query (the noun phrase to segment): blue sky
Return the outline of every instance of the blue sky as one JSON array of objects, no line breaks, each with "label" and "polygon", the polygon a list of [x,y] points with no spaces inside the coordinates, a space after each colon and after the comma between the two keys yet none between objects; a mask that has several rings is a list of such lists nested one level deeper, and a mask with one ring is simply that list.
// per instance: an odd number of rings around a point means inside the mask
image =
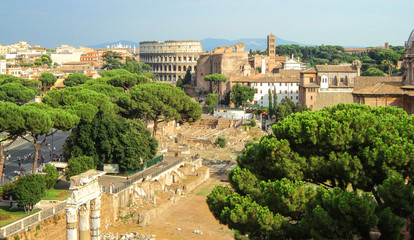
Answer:
[{"label": "blue sky", "polygon": [[270,33],[287,40],[313,45],[330,44],[352,46],[381,46],[387,41],[392,45],[403,45],[414,28],[414,0],[408,0],[287,0],[283,1],[273,0],[110,0],[0,0],[0,44],[8,44],[24,40],[28,41],[31,45],[41,45],[47,47],[54,47],[64,44],[84,46],[120,40],[128,40],[137,42],[147,40],[200,40],[206,38],[222,38],[231,40],[264,37]]}]

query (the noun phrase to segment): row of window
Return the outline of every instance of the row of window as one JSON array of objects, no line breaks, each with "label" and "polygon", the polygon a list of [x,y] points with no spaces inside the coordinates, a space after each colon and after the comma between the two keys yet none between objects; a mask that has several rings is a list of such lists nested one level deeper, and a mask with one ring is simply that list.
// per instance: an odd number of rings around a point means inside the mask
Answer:
[{"label": "row of window", "polygon": [[[255,93],[258,93],[258,89],[255,89]],[[260,90],[260,94],[263,94],[263,90]],[[284,93],[288,93],[288,90],[284,90]],[[274,94],[275,92],[276,91],[272,90],[271,93]],[[290,93],[293,94],[293,90],[290,90]],[[282,91],[282,90],[280,90],[279,92],[281,95]],[[299,93],[299,90],[296,90],[296,93]]]},{"label": "row of window", "polygon": [[[263,105],[263,104],[263,96],[261,100],[262,100],[262,101],[259,103]],[[254,104],[257,104],[258,102],[259,101],[254,101]],[[290,99],[293,100],[293,96],[290,96]],[[298,96],[296,96],[295,99],[298,100]]]},{"label": "row of window", "polygon": [[[188,68],[189,71],[193,71],[192,68],[193,70],[192,66],[182,66],[184,67],[178,66],[170,66],[172,65],[167,66],[163,66],[155,65],[156,66],[152,66],[153,71],[157,72],[161,71],[165,71],[165,72],[169,71],[169,72],[173,71],[173,72],[177,71],[182,72],[180,71],[186,72]],[[194,66],[194,71],[196,70],[196,66]]]},{"label": "row of window", "polygon": [[187,58],[189,62],[193,61],[197,61],[197,58],[192,56],[185,56],[173,57],[169,56],[171,57],[164,56],[166,57],[145,56],[140,59],[145,62],[146,61],[150,61],[163,62],[161,61],[168,62],[177,62],[177,58],[178,60],[178,62],[185,61],[183,62],[187,62]]},{"label": "row of window", "polygon": [[253,86],[290,86],[288,85],[293,86],[299,86],[299,83],[254,83]]}]

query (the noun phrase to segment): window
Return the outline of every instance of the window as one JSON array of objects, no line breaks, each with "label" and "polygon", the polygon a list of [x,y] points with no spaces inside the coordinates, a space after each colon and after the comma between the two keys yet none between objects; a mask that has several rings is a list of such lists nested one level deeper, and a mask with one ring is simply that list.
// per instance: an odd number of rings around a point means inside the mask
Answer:
[{"label": "window", "polygon": [[298,90],[296,90],[296,93],[298,93]]},{"label": "window", "polygon": [[311,101],[313,98],[313,96],[310,96]]},{"label": "window", "polygon": [[293,92],[293,90],[291,90],[291,95]]},{"label": "window", "polygon": [[282,90],[280,90],[280,95],[282,92]]},{"label": "window", "polygon": [[263,100],[263,96],[261,96],[261,100]]},{"label": "window", "polygon": [[287,94],[287,90],[285,90],[285,94]]},{"label": "window", "polygon": [[310,78],[310,79],[311,84],[314,80],[313,78]]},{"label": "window", "polygon": [[260,90],[260,94],[262,94],[262,90]]},{"label": "window", "polygon": [[340,78],[340,82],[343,83],[345,82],[345,78]]},{"label": "window", "polygon": [[255,93],[258,93],[258,91],[259,90],[255,89]]},{"label": "window", "polygon": [[298,96],[296,96],[296,99],[298,99]]},{"label": "window", "polygon": [[271,93],[274,94],[274,90],[272,90]]},{"label": "window", "polygon": [[289,97],[292,99],[293,99],[293,96]]}]

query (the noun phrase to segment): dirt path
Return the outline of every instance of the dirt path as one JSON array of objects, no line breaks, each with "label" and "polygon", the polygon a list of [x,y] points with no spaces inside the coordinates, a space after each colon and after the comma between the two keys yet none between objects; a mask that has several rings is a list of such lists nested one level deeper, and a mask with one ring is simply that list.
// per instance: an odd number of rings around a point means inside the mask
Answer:
[{"label": "dirt path", "polygon": [[[110,232],[117,233],[129,233],[134,231],[141,234],[152,235],[156,235],[157,240],[165,239],[172,240],[184,240],[188,239],[211,240],[227,240],[234,239],[232,232],[225,225],[221,225],[213,216],[210,211],[206,202],[206,198],[215,185],[222,185],[223,183],[216,179],[210,179],[198,187],[179,202],[164,213],[153,220],[149,226],[142,227],[124,224],[121,223],[108,229]],[[193,233],[194,229],[203,232],[202,235]]]}]

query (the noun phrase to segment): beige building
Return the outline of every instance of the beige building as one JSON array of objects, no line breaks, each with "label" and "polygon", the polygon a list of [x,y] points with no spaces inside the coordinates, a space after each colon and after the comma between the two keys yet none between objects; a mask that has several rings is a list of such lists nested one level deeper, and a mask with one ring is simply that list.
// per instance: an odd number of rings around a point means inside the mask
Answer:
[{"label": "beige building", "polygon": [[350,65],[319,65],[301,72],[299,95],[299,102],[303,105],[315,110],[321,109],[327,106],[332,106],[341,103],[352,103],[353,101],[352,93],[356,76],[360,76],[361,61],[355,61]]},{"label": "beige building", "polygon": [[4,55],[9,53],[9,47],[7,46],[0,45],[0,55]]},{"label": "beige building", "polygon": [[200,56],[204,51],[201,45],[200,41],[187,40],[185,41],[167,41],[163,42],[155,41],[148,41],[140,42],[140,61],[145,63],[151,66],[152,71],[155,75],[157,80],[163,82],[167,82],[175,84],[179,77],[183,79],[188,68],[193,73],[195,73],[197,62]]}]

